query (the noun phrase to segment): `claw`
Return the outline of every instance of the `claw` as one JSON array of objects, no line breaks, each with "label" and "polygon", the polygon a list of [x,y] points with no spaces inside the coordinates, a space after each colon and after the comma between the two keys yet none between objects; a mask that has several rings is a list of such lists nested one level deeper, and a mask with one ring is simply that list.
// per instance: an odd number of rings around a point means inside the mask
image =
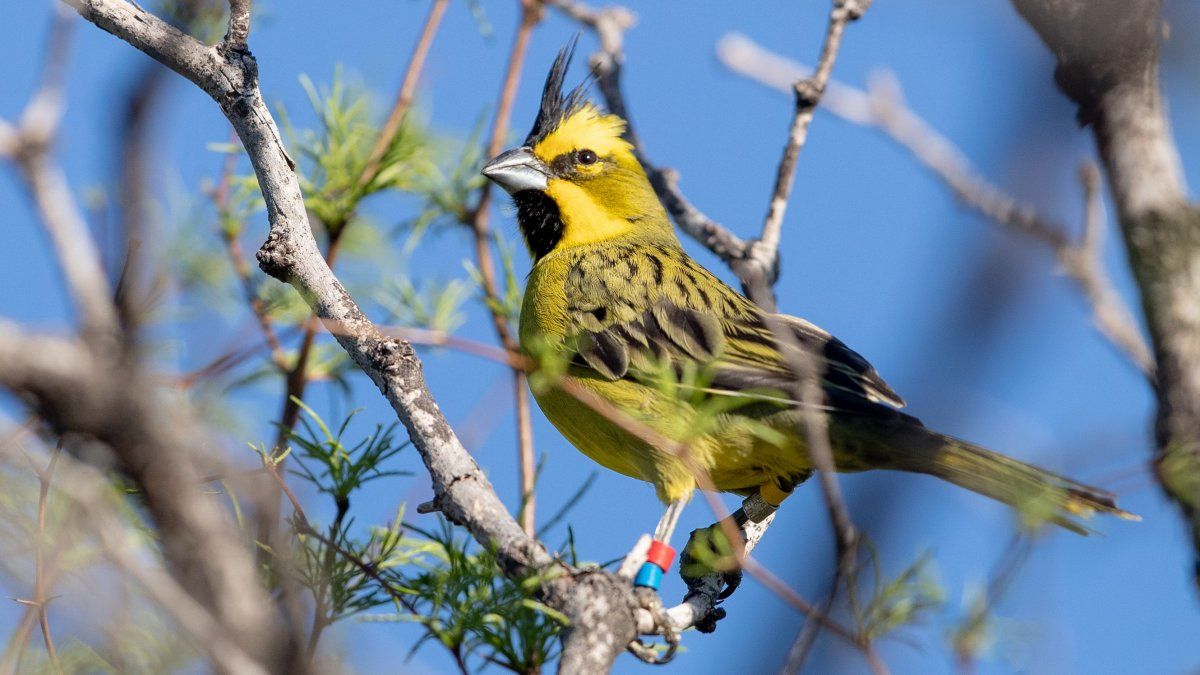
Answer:
[{"label": "claw", "polygon": [[714,633],[717,627],[717,622],[726,617],[727,613],[724,608],[714,607],[708,614],[694,624],[694,628],[700,633],[709,634]]},{"label": "claw", "polygon": [[628,647],[629,651],[645,662],[655,664],[665,664],[672,660],[677,652],[680,642],[679,632],[667,614],[661,599],[654,589],[646,587],[636,587],[634,591],[634,596],[640,608],[645,609],[653,618],[656,631],[662,635],[667,648],[661,654],[652,646],[644,643],[639,639],[635,639]]},{"label": "claw", "polygon": [[743,578],[743,571],[740,568],[721,573],[722,579],[726,586],[717,597],[718,602],[724,600],[731,596],[741,585]]}]

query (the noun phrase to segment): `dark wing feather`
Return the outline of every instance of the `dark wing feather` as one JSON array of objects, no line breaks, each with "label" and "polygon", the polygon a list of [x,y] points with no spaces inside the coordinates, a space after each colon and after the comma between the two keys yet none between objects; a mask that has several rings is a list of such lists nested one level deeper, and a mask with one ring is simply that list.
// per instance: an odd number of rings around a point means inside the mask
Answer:
[{"label": "dark wing feather", "polygon": [[[705,364],[711,377],[707,390],[714,394],[725,394],[777,392],[780,402],[797,403],[791,396],[796,380],[771,331],[758,314],[723,322],[710,313],[660,301],[654,307],[627,321],[613,323],[593,331],[584,330],[579,334],[575,366],[588,369],[604,379],[643,379],[665,363],[681,373],[684,362]],[[824,359],[824,380],[828,408],[846,412],[877,411],[879,402],[900,408],[904,402],[879,376],[865,359],[838,340],[810,324],[791,317],[779,316],[780,324],[792,331],[798,343]]]},{"label": "dark wing feather", "polygon": [[[576,330],[574,365],[605,379],[646,379],[667,364],[682,374],[685,364],[695,362],[704,365],[711,380],[705,390],[724,395],[770,391],[772,398],[788,402],[797,380],[782,350],[795,343],[822,359],[822,377],[828,405],[839,410],[878,413],[890,406],[898,409],[905,404],[863,357],[824,330],[801,319],[783,315],[768,315],[692,260],[678,246],[658,244],[635,246],[625,243],[616,243],[578,258],[566,277],[567,311]],[[610,283],[613,267],[622,266],[636,277],[632,283]],[[781,347],[771,327],[790,331],[791,337]]]}]

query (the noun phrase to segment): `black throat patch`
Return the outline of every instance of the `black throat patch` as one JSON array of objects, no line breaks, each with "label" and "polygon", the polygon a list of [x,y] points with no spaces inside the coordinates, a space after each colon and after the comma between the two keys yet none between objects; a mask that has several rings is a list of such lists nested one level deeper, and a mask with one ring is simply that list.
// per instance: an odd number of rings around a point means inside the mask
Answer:
[{"label": "black throat patch", "polygon": [[524,190],[513,195],[513,200],[517,208],[517,219],[518,225],[535,262],[554,250],[563,236],[564,227],[558,206],[551,197],[542,192],[534,190]]}]

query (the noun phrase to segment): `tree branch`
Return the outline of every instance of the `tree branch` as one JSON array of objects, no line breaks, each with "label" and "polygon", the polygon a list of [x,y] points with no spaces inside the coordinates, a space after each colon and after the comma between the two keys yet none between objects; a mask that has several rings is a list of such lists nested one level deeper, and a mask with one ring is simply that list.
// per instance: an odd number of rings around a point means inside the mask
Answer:
[{"label": "tree branch", "polygon": [[[1149,328],[1157,363],[1154,382],[1158,400],[1156,470],[1164,490],[1180,507],[1192,533],[1194,553],[1200,557],[1200,340],[1200,212],[1200,208],[1188,200],[1178,152],[1171,134],[1158,79],[1158,42],[1161,31],[1160,0],[1014,0],[1015,7],[1046,43],[1057,60],[1055,79],[1061,89],[1078,107],[1078,120],[1091,128],[1113,194],[1132,269],[1141,293],[1142,307]],[[1195,580],[1200,587],[1200,568],[1197,564]]]},{"label": "tree branch", "polygon": [[752,299],[769,311],[774,311],[776,303],[772,287],[778,276],[778,250],[781,238],[783,219],[791,191],[797,160],[807,138],[807,134],[817,106],[829,81],[841,44],[846,25],[862,16],[871,4],[871,0],[834,0],[816,71],[811,77],[796,80],[792,86],[795,96],[795,111],[782,157],[779,163],[772,198],[759,238],[751,243],[745,271],[738,274],[750,277],[749,284],[743,279]]},{"label": "tree branch", "polygon": [[[1066,235],[1067,228],[1044,217],[1031,205],[1020,202],[980,175],[956,147],[907,107],[895,79],[887,74],[876,77],[866,92],[831,80],[821,104],[824,109],[851,123],[878,129],[909,152],[948,186],[959,200],[1009,231],[1040,241],[1053,251],[1061,269],[1079,289],[1089,303],[1097,329],[1138,368],[1149,376],[1154,372],[1154,359],[1133,315],[1118,293],[1104,269],[1099,241],[1092,245],[1086,243],[1086,236],[1077,244]],[[742,35],[728,34],[718,42],[717,56],[728,69],[784,93],[791,91],[790,82],[809,76],[810,69],[768,51]]]}]

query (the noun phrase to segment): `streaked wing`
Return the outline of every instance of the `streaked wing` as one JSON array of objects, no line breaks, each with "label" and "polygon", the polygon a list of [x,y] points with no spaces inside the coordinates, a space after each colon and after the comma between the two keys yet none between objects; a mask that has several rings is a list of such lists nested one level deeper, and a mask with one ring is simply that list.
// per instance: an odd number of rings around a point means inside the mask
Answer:
[{"label": "streaked wing", "polygon": [[[574,365],[591,370],[604,379],[643,379],[665,365],[681,374],[689,361],[703,365],[709,378],[706,390],[714,394],[768,394],[784,404],[797,402],[791,396],[796,380],[782,351],[774,333],[758,310],[739,296],[738,311],[720,317],[701,308],[687,307],[662,299],[650,309],[626,319],[599,326],[593,315],[588,317],[592,330],[584,329],[579,332]],[[849,412],[866,412],[882,403],[901,408],[904,401],[886,384],[865,359],[832,336],[812,324],[793,317],[776,315],[775,327],[790,331],[796,343],[823,358],[823,381],[829,408]]]}]

